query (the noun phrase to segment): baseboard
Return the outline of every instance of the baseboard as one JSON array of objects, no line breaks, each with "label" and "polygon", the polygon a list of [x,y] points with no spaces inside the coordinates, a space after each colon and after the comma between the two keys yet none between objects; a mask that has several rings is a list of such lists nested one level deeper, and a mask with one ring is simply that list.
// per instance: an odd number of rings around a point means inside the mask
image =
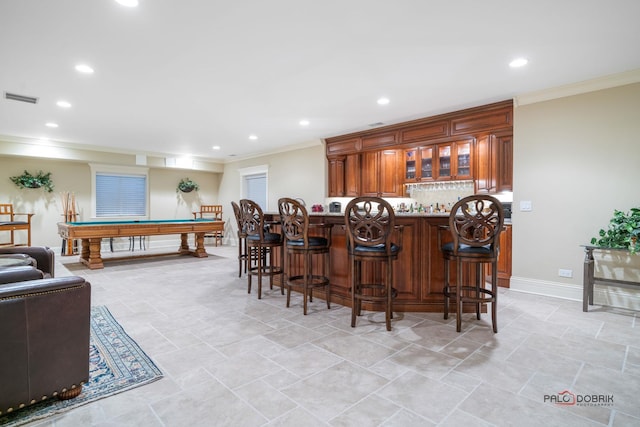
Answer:
[{"label": "baseboard", "polygon": [[[513,291],[578,301],[582,302],[583,290],[581,285],[568,284],[514,276],[512,276],[509,290]],[[624,308],[634,310],[640,310],[640,286],[638,290],[633,289],[609,286],[605,286],[596,284],[594,290],[594,304]]]}]

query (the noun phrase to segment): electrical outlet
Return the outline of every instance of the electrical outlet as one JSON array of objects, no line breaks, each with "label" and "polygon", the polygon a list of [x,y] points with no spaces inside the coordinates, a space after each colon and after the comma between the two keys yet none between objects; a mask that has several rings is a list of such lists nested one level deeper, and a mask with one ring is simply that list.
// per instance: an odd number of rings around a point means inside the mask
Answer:
[{"label": "electrical outlet", "polygon": [[520,201],[520,211],[524,212],[527,211],[532,211],[532,202],[530,201]]},{"label": "electrical outlet", "polygon": [[568,269],[559,269],[558,271],[558,275],[561,277],[572,278],[572,270]]}]

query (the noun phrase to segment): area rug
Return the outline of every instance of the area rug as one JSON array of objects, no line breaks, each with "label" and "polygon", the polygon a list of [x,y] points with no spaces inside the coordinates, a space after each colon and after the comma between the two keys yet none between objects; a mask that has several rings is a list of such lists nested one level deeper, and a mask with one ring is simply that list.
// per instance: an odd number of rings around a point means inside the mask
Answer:
[{"label": "area rug", "polygon": [[91,307],[90,360],[90,371],[88,383],[84,385],[82,392],[78,397],[67,400],[52,400],[27,407],[20,410],[0,417],[0,426],[17,426],[55,415],[100,399],[150,383],[161,378],[162,374],[153,362],[115,320],[107,308],[103,306]]}]

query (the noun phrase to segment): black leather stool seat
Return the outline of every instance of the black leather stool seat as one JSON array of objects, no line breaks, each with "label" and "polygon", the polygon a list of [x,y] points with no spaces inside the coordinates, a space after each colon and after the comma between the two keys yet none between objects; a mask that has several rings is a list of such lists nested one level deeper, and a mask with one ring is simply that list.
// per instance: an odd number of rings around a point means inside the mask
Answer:
[{"label": "black leather stool seat", "polygon": [[[308,237],[308,245],[311,247],[319,247],[328,245],[328,239],[321,237]],[[298,247],[304,247],[304,239],[298,239],[296,240],[287,240],[287,246]]]},{"label": "black leather stool seat", "polygon": [[[461,244],[458,249],[458,254],[463,255],[463,254],[468,255],[473,254],[484,255],[488,256],[492,254],[492,248],[488,245],[477,247]],[[454,250],[454,246],[453,242],[449,242],[442,246],[442,251],[451,255],[453,254]]]},{"label": "black leather stool seat", "polygon": [[[281,241],[283,237],[279,234],[273,233],[266,233],[266,232],[263,234],[264,238],[262,241],[266,243],[277,243]],[[259,235],[255,234],[257,235],[248,235],[247,238],[250,241],[257,242],[261,240]]]},{"label": "black leather stool seat", "polygon": [[[380,245],[370,246],[366,246],[356,245],[353,252],[356,253],[365,253],[371,255],[379,254],[382,256],[387,256],[385,245],[381,244]],[[390,247],[390,251],[391,255],[395,256],[399,253],[401,248],[397,245],[392,243]]]}]

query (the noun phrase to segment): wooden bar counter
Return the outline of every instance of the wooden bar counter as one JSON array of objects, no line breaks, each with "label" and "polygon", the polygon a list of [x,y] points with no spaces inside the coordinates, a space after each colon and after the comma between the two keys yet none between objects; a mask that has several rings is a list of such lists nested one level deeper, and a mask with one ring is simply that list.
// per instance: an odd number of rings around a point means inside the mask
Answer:
[{"label": "wooden bar counter", "polygon": [[[443,312],[444,261],[440,249],[441,244],[451,241],[451,237],[448,231],[442,229],[442,226],[448,225],[448,214],[401,214],[396,214],[396,224],[403,225],[403,247],[398,259],[394,265],[394,286],[398,291],[398,296],[394,303],[394,311],[407,312]],[[330,278],[331,282],[332,302],[347,306],[351,303],[349,292],[350,282],[349,261],[346,245],[346,231],[344,227],[344,213],[310,213],[312,223],[334,223],[332,230],[331,265]],[[365,273],[371,278],[379,278],[384,271],[372,268]],[[279,215],[269,214],[270,219],[277,220]],[[455,280],[455,268],[452,272],[452,280]],[[368,309],[376,309],[371,307],[362,307]],[[323,296],[318,294],[318,299]]]}]

